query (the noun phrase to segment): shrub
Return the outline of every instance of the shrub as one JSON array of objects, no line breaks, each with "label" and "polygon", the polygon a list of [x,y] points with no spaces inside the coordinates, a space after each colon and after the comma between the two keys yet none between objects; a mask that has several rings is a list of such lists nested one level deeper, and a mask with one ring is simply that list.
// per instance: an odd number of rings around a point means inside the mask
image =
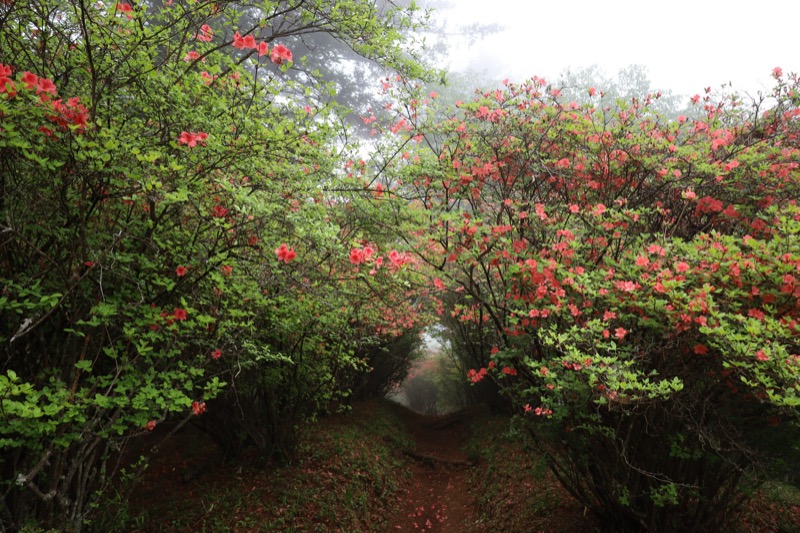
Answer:
[{"label": "shrub", "polygon": [[734,95],[715,102],[711,95],[693,97],[698,117],[667,120],[651,109],[658,94],[610,104],[597,95],[584,104],[559,100],[560,91],[539,78],[478,96],[442,122],[427,126],[421,118],[409,136],[426,136],[425,150],[417,152],[418,162],[398,168],[406,196],[417,198],[425,216],[418,231],[421,260],[432,267],[432,293],[460,295],[446,312],[496,342],[479,350],[489,364],[471,369],[468,377],[477,382],[489,375],[505,388],[563,485],[589,508],[622,530],[693,531],[721,529],[740,500],[739,486],[744,474],[761,468],[788,449],[773,445],[796,435],[800,351],[797,320],[800,309],[800,210],[795,202],[798,182],[797,78],[775,71],[777,85],[769,100],[744,103]]}]

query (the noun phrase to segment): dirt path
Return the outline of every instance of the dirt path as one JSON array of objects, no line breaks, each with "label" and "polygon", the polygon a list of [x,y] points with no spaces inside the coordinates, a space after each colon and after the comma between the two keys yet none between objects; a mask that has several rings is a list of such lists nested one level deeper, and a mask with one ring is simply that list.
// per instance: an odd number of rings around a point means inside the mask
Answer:
[{"label": "dirt path", "polygon": [[413,476],[410,489],[401,497],[398,512],[390,518],[387,531],[459,532],[469,531],[470,525],[475,523],[475,505],[468,489],[467,476],[471,464],[461,448],[466,439],[464,415],[428,417],[407,411],[402,416],[410,434],[416,442],[416,448],[408,451],[409,463]]}]

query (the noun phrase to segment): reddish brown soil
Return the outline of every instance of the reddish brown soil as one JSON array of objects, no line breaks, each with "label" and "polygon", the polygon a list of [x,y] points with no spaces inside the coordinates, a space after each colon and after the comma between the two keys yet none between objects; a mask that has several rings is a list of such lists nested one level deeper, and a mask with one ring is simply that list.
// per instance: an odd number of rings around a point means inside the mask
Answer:
[{"label": "reddish brown soil", "polygon": [[427,417],[405,410],[401,415],[416,445],[409,462],[413,477],[405,495],[401,496],[398,511],[388,519],[388,531],[464,532],[476,521],[475,505],[467,484],[469,461],[461,447],[466,440],[464,417],[458,415]]}]

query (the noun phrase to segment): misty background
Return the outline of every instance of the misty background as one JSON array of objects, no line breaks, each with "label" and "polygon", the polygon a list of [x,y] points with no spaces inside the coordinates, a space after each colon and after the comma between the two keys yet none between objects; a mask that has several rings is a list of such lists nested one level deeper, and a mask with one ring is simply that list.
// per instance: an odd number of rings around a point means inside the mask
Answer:
[{"label": "misty background", "polygon": [[[781,0],[765,0],[755,4],[713,0],[673,0],[669,2],[650,2],[638,0],[607,0],[603,2],[580,0],[543,1],[536,0],[425,0],[420,4],[435,9],[432,21],[442,29],[449,50],[439,63],[454,72],[472,72],[472,77],[520,82],[535,75],[553,82],[568,70],[579,71],[592,67],[609,78],[614,78],[619,70],[635,65],[644,66],[653,89],[669,91],[687,98],[710,87],[714,90],[731,83],[734,89],[754,94],[772,87],[771,70],[779,65],[786,72],[797,72],[800,61],[794,23],[800,14],[800,3]],[[443,37],[430,35],[429,42]]]}]

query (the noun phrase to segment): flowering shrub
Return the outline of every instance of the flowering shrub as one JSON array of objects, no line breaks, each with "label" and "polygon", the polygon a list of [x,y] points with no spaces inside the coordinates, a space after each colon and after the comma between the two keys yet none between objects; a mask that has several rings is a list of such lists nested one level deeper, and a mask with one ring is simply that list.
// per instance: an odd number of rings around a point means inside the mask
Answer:
[{"label": "flowering shrub", "polygon": [[797,108],[798,78],[779,76],[769,102],[744,103],[734,96],[716,102],[710,94],[695,97],[696,116],[668,121],[651,110],[654,94],[613,106],[598,96],[586,104],[559,101],[559,91],[540,79],[484,94],[433,126],[418,118],[408,137],[426,135],[428,151],[417,151],[418,162],[398,168],[406,196],[418,198],[428,223],[417,230],[419,261],[435,269],[432,283],[449,305],[450,320],[468,325],[469,339],[481,339],[481,347],[467,379],[477,383],[490,376],[507,391],[560,481],[589,508],[624,530],[719,530],[739,500],[738,483],[751,468],[768,466],[775,453],[787,454],[791,447],[775,448],[795,434],[798,401],[800,232]]},{"label": "flowering shrub", "polygon": [[[325,407],[339,393],[337,373],[365,366],[353,353],[359,344],[403,332],[418,319],[404,297],[369,293],[364,280],[350,269],[347,255],[356,220],[338,219],[322,185],[336,185],[333,121],[315,120],[333,113],[326,87],[299,87],[283,76],[293,65],[292,38],[313,26],[329,31],[388,67],[409,65],[399,33],[382,31],[386,22],[367,2],[354,1],[336,5],[350,14],[342,19],[326,1],[305,2],[292,13],[281,12],[280,36],[272,34],[276,12],[218,2],[70,3],[42,0],[0,6],[0,118],[0,158],[3,167],[0,199],[0,343],[3,347],[0,404],[0,529],[19,529],[23,523],[77,531],[86,524],[111,481],[127,441],[164,424],[201,423],[214,417],[235,420],[236,407],[250,395],[252,420],[229,431],[261,427],[266,433],[252,436],[264,449],[285,444],[275,436]],[[406,286],[409,269],[402,265],[375,274],[389,293]],[[389,19],[403,25],[409,14],[395,9]],[[241,376],[242,387],[224,389]],[[370,238],[368,228],[359,230],[362,239]]]}]

